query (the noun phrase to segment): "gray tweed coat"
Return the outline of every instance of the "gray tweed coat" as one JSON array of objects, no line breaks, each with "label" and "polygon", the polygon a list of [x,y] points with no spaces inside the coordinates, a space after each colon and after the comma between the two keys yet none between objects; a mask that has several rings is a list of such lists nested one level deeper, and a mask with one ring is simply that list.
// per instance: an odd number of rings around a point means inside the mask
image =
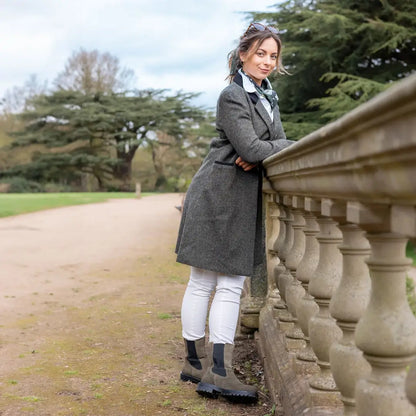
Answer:
[{"label": "gray tweed coat", "polygon": [[[254,266],[262,261],[264,248],[262,220],[262,172],[261,161],[288,146],[293,142],[286,139],[281,123],[278,107],[274,108],[273,123],[256,93],[248,93],[243,89],[241,75],[237,74],[233,82],[222,91],[218,100],[216,126],[219,137],[212,140],[209,152],[195,176],[186,194],[176,247],[177,261],[196,267],[225,274],[252,276]],[[238,156],[249,163],[259,163],[259,167],[246,172],[234,163]]]}]

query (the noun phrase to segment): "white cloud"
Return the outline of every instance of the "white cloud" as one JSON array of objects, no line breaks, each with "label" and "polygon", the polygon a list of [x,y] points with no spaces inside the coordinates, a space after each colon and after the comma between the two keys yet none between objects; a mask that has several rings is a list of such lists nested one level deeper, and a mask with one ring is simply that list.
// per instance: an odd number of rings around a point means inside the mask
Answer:
[{"label": "white cloud", "polygon": [[137,75],[137,88],[167,88],[175,90],[204,92],[198,102],[212,107],[219,92],[225,86],[226,68],[226,55],[236,44],[238,38],[248,24],[240,12],[250,10],[262,11],[273,5],[277,1],[259,0],[153,0],[20,0],[0,3],[0,58],[0,98],[7,89],[24,83],[31,74],[37,74],[41,80],[47,79],[50,83],[63,68],[66,61],[73,51],[82,47],[89,50],[94,49],[110,53],[118,57],[122,66],[133,69]]}]

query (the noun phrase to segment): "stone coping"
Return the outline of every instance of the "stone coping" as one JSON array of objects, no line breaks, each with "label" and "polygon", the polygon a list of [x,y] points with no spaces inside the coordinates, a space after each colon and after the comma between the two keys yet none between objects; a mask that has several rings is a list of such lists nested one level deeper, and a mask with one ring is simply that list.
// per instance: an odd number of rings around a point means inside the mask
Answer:
[{"label": "stone coping", "polygon": [[416,205],[416,126],[416,73],[399,82],[386,91],[337,120],[306,136],[290,147],[267,159],[263,163],[267,171],[267,176],[272,188],[280,193],[366,202],[387,204],[392,203],[404,205]]}]

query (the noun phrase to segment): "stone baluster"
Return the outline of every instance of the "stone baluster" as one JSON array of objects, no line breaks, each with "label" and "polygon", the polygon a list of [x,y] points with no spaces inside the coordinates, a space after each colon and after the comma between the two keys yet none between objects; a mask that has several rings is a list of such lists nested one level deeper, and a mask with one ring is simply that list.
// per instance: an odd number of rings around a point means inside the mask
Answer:
[{"label": "stone baluster", "polygon": [[[367,231],[367,237],[371,247],[371,255],[367,261],[371,279],[371,292],[368,306],[356,328],[355,339],[357,347],[364,352],[364,356],[371,365],[371,374],[357,382],[355,391],[356,409],[359,416],[375,415],[380,416],[398,415],[403,416],[415,416],[416,410],[406,397],[405,390],[406,369],[414,358],[416,351],[416,320],[409,307],[406,295],[406,271],[410,262],[405,253],[407,239],[403,234],[395,232],[394,222],[401,220],[393,215],[394,211],[387,206],[364,205],[360,203],[348,203],[347,220],[356,223]],[[402,229],[407,233],[406,227],[397,227]]]},{"label": "stone baluster", "polygon": [[365,237],[365,231],[361,230],[356,224],[339,225],[343,235],[343,242],[339,248],[342,254],[343,264],[343,269],[341,281],[331,300],[330,309],[332,317],[336,319],[337,324],[343,332],[343,337],[340,341],[333,344],[330,350],[330,362],[332,374],[341,395],[341,399],[344,405],[343,415],[353,416],[357,415],[355,407],[355,387],[358,380],[369,375],[371,369],[369,364],[364,358],[362,352],[356,347],[354,338],[356,325],[363,314],[369,300],[371,284],[368,269],[365,261],[370,253],[370,247],[368,241]]},{"label": "stone baluster", "polygon": [[274,194],[270,192],[263,192],[263,202],[265,206],[265,216],[264,220],[265,226],[265,233],[266,251],[268,255],[272,245],[273,245],[273,235],[275,231],[273,228],[274,226],[272,218],[275,203],[274,202]]},{"label": "stone baluster", "polygon": [[304,199],[296,196],[292,197],[292,203],[294,220],[292,226],[294,233],[294,240],[292,248],[286,259],[286,266],[291,275],[291,280],[289,280],[286,289],[286,301],[288,309],[292,316],[293,316],[294,328],[285,335],[289,338],[303,340],[304,336],[298,324],[297,313],[297,306],[304,295],[305,291],[298,279],[296,277],[297,268],[305,253],[305,235],[303,231],[305,227],[305,221],[303,217],[303,213]]},{"label": "stone baluster", "polygon": [[[411,205],[403,206],[393,205],[391,209],[391,226],[393,231],[409,236],[415,244],[416,230],[416,207]],[[407,397],[416,409],[416,358],[411,365],[406,378],[405,387]]]},{"label": "stone baluster", "polygon": [[279,235],[279,209],[275,199],[275,194],[271,193],[266,194],[267,208],[267,213],[266,217],[268,224],[266,232],[267,250],[267,266],[268,286],[267,299],[273,306],[280,298],[276,284],[275,275],[275,269],[280,262],[275,245]]},{"label": "stone baluster", "polygon": [[281,292],[281,287],[279,287],[279,277],[286,269],[283,262],[282,257],[282,251],[285,244],[286,238],[286,212],[283,203],[283,198],[277,194],[275,198],[279,211],[279,217],[278,215],[279,223],[279,234],[274,244],[274,249],[278,254],[279,259],[279,263],[275,265],[274,272],[274,277],[276,285],[279,291],[280,298],[274,306],[279,309],[286,309],[286,304],[282,297]]},{"label": "stone baluster", "polygon": [[406,379],[406,383],[405,385],[407,397],[416,409],[416,360],[414,360],[413,363],[410,368]]},{"label": "stone baluster", "polygon": [[286,195],[284,198],[284,205],[282,205],[282,208],[285,212],[285,216],[283,220],[285,224],[285,238],[279,251],[279,257],[281,261],[284,266],[284,270],[280,274],[278,280],[278,285],[282,299],[286,302],[285,295],[285,285],[287,277],[287,269],[285,265],[286,258],[290,251],[293,244],[293,230],[292,226],[293,220],[293,216],[290,208],[287,204],[291,202]]},{"label": "stone baluster", "polygon": [[372,283],[372,292],[369,305],[357,327],[356,334],[356,344],[364,353],[372,368],[371,376],[358,382],[356,391],[357,411],[359,415],[377,414],[381,416],[396,415],[406,416],[415,415],[415,409],[404,397],[404,382],[406,374],[406,368],[410,363],[416,351],[416,322],[407,303],[405,284],[406,271],[409,261],[405,256],[405,248],[407,240],[402,235],[394,233],[369,233],[368,238],[373,252],[368,262]]},{"label": "stone baluster", "polygon": [[298,266],[296,277],[301,283],[306,291],[297,308],[298,323],[304,335],[305,344],[305,348],[297,352],[297,358],[302,361],[311,362],[316,361],[316,357],[310,345],[309,332],[309,320],[318,313],[319,308],[313,297],[309,293],[309,283],[317,267],[319,259],[319,244],[316,237],[319,232],[319,225],[317,224],[315,214],[320,214],[321,210],[320,201],[309,198],[305,198],[305,202],[304,206],[305,212],[304,216],[306,225],[304,230],[305,236],[305,254]]},{"label": "stone baluster", "polygon": [[[286,259],[290,252],[292,248],[294,240],[294,231],[292,226],[294,219],[291,208],[290,209],[291,201],[291,197],[285,195],[283,198],[284,207],[286,214],[284,221],[286,226],[285,240],[280,251],[280,258],[285,266],[285,270],[279,275],[278,284],[280,295],[285,303],[287,303],[286,296],[286,288],[292,277],[289,271],[286,266]],[[291,329],[293,321],[293,316],[285,309],[277,309],[277,315],[280,321],[286,322],[291,324],[288,326],[284,326],[283,328],[285,331]]]},{"label": "stone baluster", "polygon": [[310,386],[316,389],[329,392],[338,390],[334,381],[330,370],[329,353],[331,345],[340,339],[343,334],[329,313],[329,305],[332,297],[339,283],[342,272],[342,256],[337,246],[342,242],[342,234],[338,227],[336,222],[331,218],[342,216],[338,211],[340,207],[332,201],[323,199],[321,202],[321,209],[322,217],[317,219],[320,228],[320,232],[317,237],[319,244],[319,262],[309,285],[309,290],[319,307],[319,313],[309,320],[309,335],[312,348],[317,358],[317,363],[321,370],[309,380]]},{"label": "stone baluster", "polygon": [[[244,336],[254,333],[259,327],[259,315],[261,309],[267,301],[269,286],[269,279],[267,267],[268,265],[268,252],[264,250],[261,263],[256,265],[250,278],[245,280],[243,293],[241,298],[238,330],[237,337]],[[262,233],[267,235],[270,234],[271,225],[271,220],[267,217],[269,206],[270,194],[275,193],[271,190],[268,190],[262,194],[263,200],[262,209],[263,207],[262,217],[266,219],[262,224]]]}]

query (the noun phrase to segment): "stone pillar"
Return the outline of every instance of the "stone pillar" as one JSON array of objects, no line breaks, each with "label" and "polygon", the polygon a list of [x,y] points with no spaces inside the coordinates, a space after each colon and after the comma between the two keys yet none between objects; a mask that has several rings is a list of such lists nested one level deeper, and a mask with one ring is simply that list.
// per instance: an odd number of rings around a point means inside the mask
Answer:
[{"label": "stone pillar", "polygon": [[406,278],[406,270],[411,260],[405,257],[405,250],[407,239],[396,233],[380,233],[372,232],[367,235],[372,251],[368,262],[372,284],[372,288],[369,305],[356,328],[356,344],[363,352],[372,369],[371,375],[358,381],[355,392],[357,412],[359,416],[375,415],[380,416],[414,416],[416,412],[414,406],[406,399],[405,390],[406,367],[410,365],[416,352],[416,320],[411,311],[407,302],[405,282]]},{"label": "stone pillar", "polygon": [[[392,205],[391,210],[391,231],[405,235],[411,238],[413,242],[415,242],[416,232],[416,207],[412,205]],[[416,409],[416,360],[414,360],[410,367],[406,378],[405,387],[407,397]]]},{"label": "stone pillar", "polygon": [[298,324],[297,313],[297,306],[304,295],[305,291],[296,276],[297,268],[305,253],[305,235],[303,231],[305,227],[305,222],[302,209],[304,204],[304,199],[294,196],[292,199],[292,203],[294,220],[292,226],[294,233],[294,240],[292,248],[286,259],[286,266],[290,273],[292,278],[288,283],[286,287],[286,301],[288,309],[293,318],[294,325],[293,329],[286,334],[288,338],[299,339],[303,339],[303,334]]},{"label": "stone pillar", "polygon": [[136,183],[135,186],[135,190],[136,198],[140,199],[141,197],[141,183]]},{"label": "stone pillar", "polygon": [[275,307],[279,309],[286,309],[286,304],[282,297],[281,292],[281,287],[279,287],[279,277],[286,269],[283,262],[282,257],[282,252],[286,239],[286,213],[285,209],[283,205],[283,198],[276,194],[276,201],[279,211],[279,217],[278,215],[279,223],[279,234],[277,239],[274,245],[274,250],[278,253],[279,259],[279,263],[275,265],[274,271],[274,275],[275,283],[279,291],[280,300],[276,302]]},{"label": "stone pillar", "polygon": [[269,193],[266,197],[267,202],[266,217],[267,221],[266,234],[267,267],[268,284],[267,301],[273,305],[277,303],[280,298],[277,287],[275,277],[275,269],[280,262],[275,244],[278,239],[279,233],[279,209],[275,199],[275,194]]},{"label": "stone pillar", "polygon": [[279,254],[280,259],[285,263],[286,258],[290,251],[292,247],[293,243],[293,230],[292,226],[293,220],[293,216],[290,208],[291,202],[291,198],[287,196],[284,196],[283,201],[282,209],[284,210],[285,214],[283,218],[285,225],[285,231],[284,240],[281,247]]},{"label": "stone pillar", "polygon": [[349,202],[347,208],[347,220],[360,225],[366,231],[371,248],[371,255],[367,261],[371,280],[371,290],[369,304],[356,328],[355,340],[358,348],[364,352],[364,356],[371,366],[371,374],[365,378],[358,381],[355,390],[356,409],[359,416],[375,415],[380,416],[394,415],[407,416],[415,416],[416,410],[406,398],[405,389],[406,370],[416,353],[416,320],[409,307],[406,295],[406,271],[410,261],[405,255],[407,239],[402,234],[415,231],[406,222],[406,216],[398,215],[393,206],[377,204],[364,204],[357,202]]},{"label": "stone pillar", "polygon": [[343,243],[339,248],[342,254],[343,262],[343,269],[341,281],[331,300],[330,309],[332,317],[336,319],[337,324],[343,332],[343,337],[340,341],[333,344],[330,349],[330,362],[332,374],[341,395],[341,399],[344,405],[343,415],[356,416],[355,401],[355,387],[358,380],[369,375],[371,369],[369,364],[364,358],[362,352],[356,347],[354,338],[356,325],[363,314],[369,300],[371,284],[368,269],[365,261],[370,253],[370,247],[364,231],[354,224],[346,224],[339,227],[343,234]]},{"label": "stone pillar", "polygon": [[[254,333],[259,327],[259,317],[260,311],[266,302],[268,286],[266,250],[264,250],[262,254],[262,262],[254,267],[253,275],[245,281],[243,294],[241,300],[239,320],[238,331],[237,337],[244,336]],[[265,237],[266,231],[266,221],[264,221],[266,214],[266,209],[267,203],[265,194],[262,194],[263,202],[262,206],[263,210],[262,215],[262,233]]]},{"label": "stone pillar", "polygon": [[314,200],[310,198],[305,198],[305,214],[304,216],[306,225],[304,230],[305,238],[305,254],[298,266],[296,277],[301,283],[305,290],[305,294],[297,307],[297,311],[298,323],[304,335],[305,344],[305,348],[301,350],[297,354],[297,358],[302,361],[312,362],[316,361],[316,357],[310,345],[309,332],[309,320],[318,313],[319,308],[313,298],[309,293],[309,283],[317,267],[319,260],[319,244],[316,237],[319,232],[319,226],[316,221],[316,217],[313,213],[320,213],[320,201]]},{"label": "stone pillar", "polygon": [[278,285],[282,299],[286,302],[285,292],[286,288],[286,281],[288,277],[287,267],[285,266],[286,258],[290,251],[293,244],[294,236],[292,225],[293,221],[293,216],[290,208],[287,204],[291,202],[286,195],[285,198],[283,207],[285,212],[285,216],[283,220],[285,224],[285,238],[282,244],[281,250],[279,250],[279,257],[285,268],[279,276],[278,281]]},{"label": "stone pillar", "polygon": [[310,386],[318,390],[331,391],[336,391],[337,389],[330,370],[329,353],[331,345],[342,337],[342,333],[329,313],[329,307],[330,301],[340,281],[342,270],[342,258],[338,246],[342,241],[342,235],[335,221],[329,217],[322,217],[317,219],[320,228],[320,232],[317,237],[319,244],[319,262],[309,284],[309,292],[314,298],[319,307],[319,311],[317,315],[311,318],[309,322],[309,335],[312,348],[317,358],[317,363],[320,368],[320,372],[311,378],[309,382]]},{"label": "stone pillar", "polygon": [[[292,248],[294,240],[294,231],[292,226],[294,219],[291,208],[290,209],[291,201],[291,197],[287,196],[284,196],[284,207],[286,215],[284,220],[286,227],[285,239],[280,252],[280,260],[285,264],[285,269],[279,276],[278,280],[278,284],[280,295],[285,303],[287,303],[286,294],[286,289],[288,285],[292,278],[290,272],[286,266],[286,260]],[[293,322],[293,318],[287,309],[277,309],[277,315],[280,321],[291,323]],[[289,330],[289,326],[294,326],[291,324],[288,326],[283,326],[284,331]]]}]

